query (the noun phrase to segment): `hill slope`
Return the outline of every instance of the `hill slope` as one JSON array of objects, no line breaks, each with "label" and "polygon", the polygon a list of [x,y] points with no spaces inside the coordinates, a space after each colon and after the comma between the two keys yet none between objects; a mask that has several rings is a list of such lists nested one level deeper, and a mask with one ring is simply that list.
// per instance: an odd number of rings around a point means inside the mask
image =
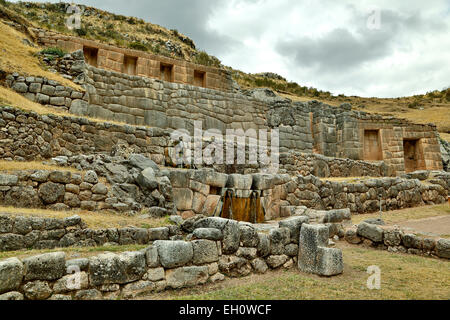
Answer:
[{"label": "hill slope", "polygon": [[[342,95],[334,96],[329,92],[299,85],[273,73],[248,74],[230,67],[224,67],[217,58],[197,49],[193,40],[187,37],[176,30],[169,30],[161,26],[133,17],[127,17],[90,7],[82,6],[83,12],[83,20],[82,29],[76,30],[69,30],[65,24],[67,3],[34,3],[30,2],[12,3],[0,0],[0,18],[14,21],[16,25],[37,27],[99,41],[117,46],[147,51],[210,66],[223,67],[230,71],[242,89],[249,89],[259,87],[267,87],[294,101],[305,101],[315,99],[334,106],[338,106],[343,103],[349,103],[357,110],[404,118],[419,123],[435,123],[442,137],[450,142],[450,89],[409,97],[385,99],[377,98],[366,98]],[[24,56],[17,60],[13,49],[16,45],[12,39],[20,37],[2,28],[1,48],[13,52],[6,62],[3,56],[0,60],[0,68],[6,70],[14,68],[25,73],[40,74],[34,62],[29,63],[29,57],[36,53],[37,49],[15,50]],[[26,37],[27,28],[22,28]],[[49,75],[50,78],[58,75]]]}]

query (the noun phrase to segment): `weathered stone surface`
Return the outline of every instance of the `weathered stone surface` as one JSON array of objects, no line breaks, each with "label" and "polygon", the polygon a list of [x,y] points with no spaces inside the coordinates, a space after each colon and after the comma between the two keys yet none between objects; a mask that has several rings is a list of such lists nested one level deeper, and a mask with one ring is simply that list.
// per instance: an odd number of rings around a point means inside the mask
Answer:
[{"label": "weathered stone surface", "polygon": [[25,279],[26,281],[35,280],[55,280],[60,278],[64,275],[66,271],[65,266],[65,252],[53,252],[27,258],[23,259]]},{"label": "weathered stone surface", "polygon": [[229,176],[228,174],[227,188],[232,188],[240,190],[249,190],[251,189],[253,180],[251,175],[231,174]]},{"label": "weathered stone surface", "polygon": [[37,281],[29,282],[24,285],[23,287],[23,291],[25,295],[26,298],[32,300],[44,300],[50,297],[52,293],[52,290],[49,285],[47,281],[41,281]]},{"label": "weathered stone surface", "polygon": [[131,154],[128,159],[131,165],[141,170],[144,170],[150,167],[151,168],[156,172],[160,170],[159,169],[156,163],[150,159],[140,154]]},{"label": "weathered stone surface", "polygon": [[14,220],[10,217],[2,215],[0,215],[0,233],[9,233],[12,231],[13,225]]},{"label": "weathered stone surface", "polygon": [[156,285],[155,283],[151,281],[142,280],[140,281],[135,282],[125,285],[122,290],[122,296],[126,299],[130,299],[138,297],[142,295],[148,294],[156,290]]},{"label": "weathered stone surface", "polygon": [[249,262],[244,258],[238,257],[231,255],[222,255],[219,260],[219,268],[220,272],[230,277],[238,277],[245,276],[251,273],[252,268]]},{"label": "weathered stone surface", "polygon": [[183,241],[166,241],[162,240],[160,241],[155,241],[153,245],[157,247],[160,261],[161,265],[166,268],[173,268],[182,266],[193,260],[193,248],[192,243],[187,242]]},{"label": "weathered stone surface", "polygon": [[223,239],[223,235],[221,231],[221,230],[213,228],[199,228],[194,230],[193,235],[196,239],[203,239],[210,240],[219,241]]},{"label": "weathered stone surface", "polygon": [[382,242],[383,240],[383,229],[376,225],[363,222],[358,225],[357,232],[357,234],[360,236],[368,239],[375,242]]},{"label": "weathered stone surface", "polygon": [[239,224],[238,222],[233,220],[229,220],[226,224],[223,230],[223,246],[222,250],[224,254],[232,254],[236,252],[238,250],[240,242],[240,233]]},{"label": "weathered stone surface", "polygon": [[244,258],[248,260],[252,260],[256,258],[257,256],[257,248],[240,247],[236,253],[236,256]]},{"label": "weathered stone surface", "polygon": [[277,228],[275,229],[271,229],[269,233],[270,242],[271,246],[271,254],[274,255],[283,255],[284,253],[284,246],[290,242],[290,232],[288,228]]},{"label": "weathered stone surface", "polygon": [[265,257],[270,254],[271,250],[271,247],[270,238],[267,234],[259,233],[258,234],[259,241],[258,245],[257,250],[258,248],[258,255],[261,257]]},{"label": "weathered stone surface", "polygon": [[192,240],[193,254],[193,263],[197,265],[215,262],[219,260],[219,255],[216,242],[209,240]]},{"label": "weathered stone surface", "polygon": [[147,266],[151,268],[155,268],[160,266],[160,264],[158,252],[158,248],[154,245],[150,246],[144,250],[145,253]]},{"label": "weathered stone surface", "polygon": [[135,252],[124,252],[119,254],[107,253],[90,258],[89,275],[90,284],[96,286],[106,284],[123,284],[138,280],[143,276],[146,271],[146,266],[145,253],[140,251]]},{"label": "weathered stone surface", "polygon": [[266,262],[261,258],[257,258],[253,260],[252,259],[251,264],[252,266],[255,271],[256,272],[262,274],[262,273],[266,273],[268,270],[269,269]]},{"label": "weathered stone surface", "polygon": [[286,263],[289,259],[290,258],[286,255],[271,255],[266,258],[267,265],[272,268],[275,269],[281,266]]},{"label": "weathered stone surface", "polygon": [[193,193],[192,190],[185,188],[173,188],[173,196],[176,206],[177,210],[182,211],[184,211],[191,210],[192,206],[193,197]]},{"label": "weathered stone surface", "polygon": [[345,233],[345,240],[350,243],[353,244],[360,244],[363,240],[362,238],[357,235],[357,233],[356,229],[348,229]]},{"label": "weathered stone surface", "polygon": [[161,227],[157,228],[152,228],[148,229],[149,239],[149,241],[160,240],[168,240],[169,238],[169,228],[165,227]]},{"label": "weathered stone surface", "polygon": [[2,174],[0,174],[0,186],[13,186],[17,185],[18,181],[18,176],[14,175]]},{"label": "weathered stone surface", "polygon": [[343,266],[342,253],[340,249],[332,248],[325,248],[328,242],[329,234],[328,227],[324,225],[314,225],[304,224],[301,229],[299,246],[298,266],[301,271],[309,273],[313,273],[326,276],[330,276],[342,273],[343,271]]},{"label": "weathered stone surface", "polygon": [[285,246],[285,254],[291,257],[298,256],[299,245],[297,244],[292,243]]},{"label": "weathered stone surface", "polygon": [[87,289],[89,288],[89,284],[88,275],[86,272],[79,272],[67,275],[56,281],[54,285],[53,284],[53,289],[54,293],[65,293],[78,290]]},{"label": "weathered stone surface", "polygon": [[390,230],[384,230],[384,244],[388,246],[397,246],[401,244],[402,240],[402,234],[403,234],[400,230],[394,229]]},{"label": "weathered stone surface", "polygon": [[102,295],[100,291],[96,289],[88,289],[86,290],[81,290],[77,292],[76,293],[74,297],[75,300],[89,300],[87,301],[94,300],[102,300]]},{"label": "weathered stone surface", "polygon": [[164,280],[165,278],[165,272],[164,268],[160,267],[158,268],[152,268],[148,269],[146,273],[143,277],[143,280],[156,281]]},{"label": "weathered stone surface", "polygon": [[450,259],[450,240],[448,239],[439,239],[436,243],[436,252],[439,257],[443,258]]},{"label": "weathered stone surface", "polygon": [[23,265],[21,261],[16,258],[11,258],[1,261],[0,262],[0,294],[18,289],[21,283],[23,276]]},{"label": "weathered stone surface", "polygon": [[255,228],[249,225],[241,225],[240,228],[240,242],[241,240],[243,246],[246,247],[257,247],[259,243],[259,238],[257,232]]},{"label": "weathered stone surface", "polygon": [[18,300],[24,300],[24,295],[19,292],[15,291],[11,291],[13,292],[10,292],[3,294],[0,295],[0,301]]},{"label": "weathered stone surface", "polygon": [[173,269],[167,270],[166,272],[167,286],[174,289],[178,288],[196,286],[194,285],[204,284],[208,279],[208,266],[191,266],[189,267],[184,267]]},{"label": "weathered stone surface", "polygon": [[84,176],[84,182],[92,184],[97,184],[98,182],[98,177],[96,172],[92,170],[90,170],[86,172]]},{"label": "weathered stone surface", "polygon": [[154,170],[150,167],[144,169],[138,176],[136,180],[136,181],[143,191],[151,191],[155,190],[158,186],[158,182],[157,182]]},{"label": "weathered stone surface", "polygon": [[52,204],[60,200],[64,197],[65,192],[65,188],[64,185],[55,183],[53,182],[48,182],[41,185],[38,192],[39,196],[45,204]]},{"label": "weathered stone surface", "polygon": [[404,234],[402,237],[402,241],[403,245],[407,248],[422,249],[422,239],[419,237],[413,234]]},{"label": "weathered stone surface", "polygon": [[306,216],[294,216],[296,217],[291,217],[286,219],[279,222],[279,227],[281,228],[285,228],[289,229],[290,233],[290,238],[292,242],[297,243],[299,239],[300,231],[302,224],[307,223],[309,222],[309,218]]},{"label": "weathered stone surface", "polygon": [[218,217],[209,217],[205,218],[199,219],[194,223],[194,229],[203,228],[212,228],[220,230],[224,229],[229,220],[227,219],[222,218]]}]

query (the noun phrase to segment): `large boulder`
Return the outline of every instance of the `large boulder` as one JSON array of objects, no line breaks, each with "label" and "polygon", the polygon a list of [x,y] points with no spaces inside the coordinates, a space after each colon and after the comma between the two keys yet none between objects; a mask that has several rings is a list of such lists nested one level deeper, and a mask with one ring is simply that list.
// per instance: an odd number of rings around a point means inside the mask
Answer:
[{"label": "large boulder", "polygon": [[151,191],[155,190],[158,186],[154,170],[150,167],[144,169],[138,176],[136,180],[136,181],[143,191]]},{"label": "large boulder", "polygon": [[145,252],[139,251],[135,252],[124,252],[119,254],[109,253],[102,254],[90,258],[89,269],[89,273],[90,285],[97,286],[105,284],[123,284],[138,280],[146,273],[146,259]]},{"label": "large boulder", "polygon": [[357,230],[357,234],[362,237],[366,238],[374,242],[382,242],[383,240],[383,229],[381,228],[377,225],[371,224],[364,222],[363,222],[358,225]]},{"label": "large boulder", "polygon": [[36,281],[26,283],[23,287],[23,291],[25,295],[26,298],[30,300],[44,300],[48,298],[52,295],[52,290],[49,285],[48,282],[38,280]]},{"label": "large boulder", "polygon": [[18,289],[21,283],[23,276],[23,265],[21,261],[16,258],[11,258],[6,260],[0,261],[0,294]]},{"label": "large boulder", "polygon": [[66,271],[65,262],[65,252],[53,252],[27,258],[23,259],[25,279],[26,281],[35,280],[49,280],[49,281],[58,279],[65,275]]},{"label": "large boulder", "polygon": [[131,166],[132,166],[141,170],[144,170],[150,167],[151,168],[156,172],[159,171],[159,168],[155,162],[148,158],[140,154],[131,154],[128,159]]},{"label": "large boulder", "polygon": [[171,241],[159,240],[154,242],[154,246],[156,246],[158,251],[159,259],[162,266],[166,268],[172,268],[179,267],[185,265],[191,261],[193,257],[193,248],[192,243],[184,241]]},{"label": "large boulder", "polygon": [[224,254],[231,254],[235,253],[238,249],[240,244],[240,234],[239,223],[236,221],[232,220],[228,220],[228,221],[223,229],[223,242],[222,240],[223,247],[222,249]]},{"label": "large boulder", "polygon": [[65,192],[65,186],[62,184],[60,184],[52,182],[48,182],[40,185],[39,190],[38,192],[39,196],[45,204],[52,204],[58,202],[62,202]]}]

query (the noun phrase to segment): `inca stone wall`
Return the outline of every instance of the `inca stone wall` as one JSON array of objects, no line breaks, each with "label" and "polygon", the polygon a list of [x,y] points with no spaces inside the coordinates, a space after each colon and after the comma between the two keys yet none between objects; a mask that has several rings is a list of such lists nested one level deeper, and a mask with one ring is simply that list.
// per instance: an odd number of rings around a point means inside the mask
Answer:
[{"label": "inca stone wall", "polygon": [[47,159],[57,156],[70,156],[78,154],[93,154],[101,152],[110,152],[116,144],[131,145],[134,151],[145,155],[160,164],[164,163],[164,149],[168,144],[169,134],[166,130],[158,128],[139,127],[102,122],[97,122],[83,118],[61,116],[55,115],[42,115],[32,112],[20,110],[16,108],[0,106],[0,158],[12,160],[32,160]]},{"label": "inca stone wall", "polygon": [[290,182],[286,183],[285,195],[287,191],[286,200],[293,206],[303,206],[320,210],[338,209],[349,208],[352,213],[367,213],[379,211],[381,200],[381,206],[384,211],[399,209],[423,205],[441,204],[447,201],[447,190],[440,184],[447,183],[444,179],[438,184],[425,184],[416,179],[386,178],[372,179],[362,180],[358,182],[339,182],[322,180],[314,176],[310,176],[304,177],[299,175]]},{"label": "inca stone wall", "polygon": [[35,217],[29,217],[17,215],[13,216],[6,214],[0,214],[0,251],[12,251],[26,249],[49,249],[69,247],[86,247],[139,244],[146,244],[156,240],[167,240],[179,232],[179,228],[173,225],[167,227],[153,228],[124,228],[92,229],[86,228],[85,224],[78,215],[62,219]]},{"label": "inca stone wall", "polygon": [[[188,219],[180,227],[191,233],[190,240],[154,241],[151,246],[140,251],[117,253],[106,253],[86,258],[67,260],[64,252],[55,252],[21,259],[13,258],[0,261],[0,300],[18,300],[22,299],[35,300],[79,300],[132,298],[169,289],[179,289],[223,280],[227,277],[240,277],[255,273],[266,273],[269,269],[292,268],[298,262],[299,246],[308,245],[307,250],[316,250],[313,243],[299,242],[302,225],[308,223],[308,217],[299,216],[282,222],[267,233],[262,232],[253,225],[220,218]],[[334,261],[334,265],[321,264],[312,272],[324,275],[330,275],[329,270],[342,271],[342,259]],[[328,255],[324,254],[325,261],[330,261]]]},{"label": "inca stone wall", "polygon": [[[167,66],[171,69],[170,79],[165,80],[176,83],[180,83],[203,86],[207,88],[216,89],[224,91],[232,91],[232,81],[229,72],[221,69],[195,64],[185,61],[157,55],[136,50],[120,48],[104,44],[94,41],[65,35],[41,29],[33,29],[38,37],[41,44],[50,47],[59,47],[69,52],[87,49],[86,54],[88,58],[87,62],[97,67],[108,70],[127,73],[131,75],[160,79],[164,77],[161,67]],[[196,73],[204,74],[201,83],[197,83]]]}]

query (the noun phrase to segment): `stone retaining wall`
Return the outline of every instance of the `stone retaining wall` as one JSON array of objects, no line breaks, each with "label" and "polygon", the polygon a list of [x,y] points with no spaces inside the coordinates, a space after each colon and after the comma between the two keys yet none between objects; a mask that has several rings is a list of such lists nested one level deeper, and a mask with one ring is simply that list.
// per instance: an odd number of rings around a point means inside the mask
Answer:
[{"label": "stone retaining wall", "polygon": [[356,228],[348,229],[345,234],[346,241],[352,244],[356,244],[388,251],[438,257],[446,259],[450,259],[450,240],[448,239],[424,238],[411,233],[407,233],[396,227],[389,227],[363,222]]},{"label": "stone retaining wall", "polygon": [[280,171],[292,175],[297,175],[299,174],[304,176],[313,175],[317,177],[361,177],[365,176],[374,177],[383,177],[388,175],[388,168],[383,161],[375,162],[366,162],[366,161],[326,157],[319,154],[307,154],[294,151],[290,151],[289,153],[280,155]]},{"label": "stone retaining wall", "polygon": [[78,91],[70,87],[64,86],[56,81],[38,77],[26,77],[22,76],[17,73],[14,73],[6,76],[6,85],[15,91],[19,93],[29,100],[47,106],[53,107],[67,111],[71,110],[77,110],[80,108],[86,108],[89,100],[87,92],[82,91]]},{"label": "stone retaining wall", "polygon": [[18,216],[13,216],[6,214],[0,214],[0,251],[12,251],[26,249],[49,249],[69,247],[80,247],[112,245],[146,244],[156,240],[168,240],[170,236],[174,236],[179,229],[174,226],[148,229],[144,228],[125,228],[93,229],[86,228],[85,224],[78,215],[62,219]]},{"label": "stone retaining wall", "polygon": [[57,156],[70,156],[80,154],[92,154],[100,152],[110,153],[114,146],[120,143],[127,145],[131,145],[134,152],[144,154],[159,164],[164,163],[164,148],[168,145],[169,133],[163,129],[114,124],[105,122],[97,122],[82,118],[53,115],[43,115],[10,107],[0,106],[0,159],[35,161],[41,159],[47,159]]},{"label": "stone retaining wall", "polygon": [[[190,241],[156,241],[149,247],[141,251],[117,253],[106,253],[84,259],[67,260],[64,252],[55,252],[21,259],[13,258],[0,261],[0,299],[61,300],[81,300],[131,298],[168,289],[176,289],[220,281],[228,277],[239,277],[255,273],[264,273],[271,269],[292,268],[298,262],[299,245],[307,257],[312,257],[320,252],[321,260],[310,265],[313,269],[304,271],[325,275],[342,273],[342,253],[337,249],[325,248],[321,240],[313,240],[318,236],[317,231],[328,239],[327,228],[306,225],[308,217],[296,217],[279,223],[279,228],[271,229],[269,233],[259,232],[254,226],[220,218],[208,218],[191,221],[186,225],[192,233]],[[309,230],[311,237],[300,236]],[[300,261],[299,267],[303,267],[307,261]]]},{"label": "stone retaining wall", "polygon": [[91,211],[105,209],[113,209],[112,205],[108,205],[108,201],[107,196],[109,191],[109,187],[98,180],[97,174],[93,171],[88,171],[85,173],[75,173],[68,171],[30,170],[13,171],[8,174],[0,174],[0,204],[7,206],[23,207],[28,208],[44,208],[56,210],[68,210],[74,208],[78,208]]},{"label": "stone retaining wall", "polygon": [[[283,193],[287,194],[286,199],[292,206],[304,206],[315,209],[323,210],[350,208],[352,213],[367,213],[380,211],[380,202],[379,195],[381,195],[381,204],[383,211],[393,210],[424,205],[430,205],[443,203],[447,201],[447,190],[440,184],[422,183],[416,179],[387,178],[371,179],[361,180],[357,182],[339,182],[322,180],[313,176],[304,177],[299,175],[283,187]],[[441,184],[445,182],[441,179]]]}]

